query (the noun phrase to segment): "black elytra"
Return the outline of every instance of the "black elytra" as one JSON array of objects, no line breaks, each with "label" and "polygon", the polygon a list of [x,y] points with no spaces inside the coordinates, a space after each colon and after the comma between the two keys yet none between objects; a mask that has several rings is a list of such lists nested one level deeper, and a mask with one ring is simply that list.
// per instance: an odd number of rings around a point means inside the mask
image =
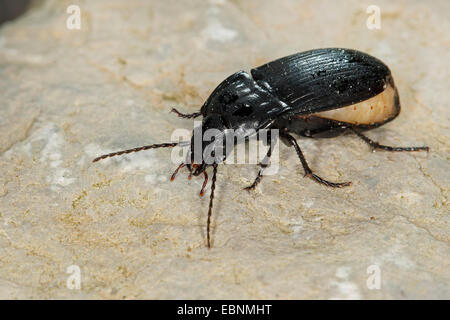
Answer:
[{"label": "black elytra", "polygon": [[[175,109],[171,111],[183,118],[194,118],[202,116],[202,133],[213,128],[224,134],[231,129],[246,138],[264,129],[279,129],[281,139],[288,145],[294,148],[304,169],[306,176],[321,184],[331,187],[342,187],[350,185],[350,182],[330,182],[313,173],[292,133],[305,137],[332,137],[347,131],[355,134],[373,148],[389,151],[429,151],[429,147],[393,147],[380,144],[370,139],[361,132],[381,125],[394,119],[400,113],[400,99],[389,68],[381,61],[365,53],[356,50],[339,48],[325,48],[298,53],[273,61],[251,70],[251,75],[243,71],[234,73],[217,86],[198,112],[190,114],[183,114]],[[206,168],[213,166],[213,172],[207,221],[207,247],[211,248],[210,227],[218,163],[222,163],[232,150],[227,150],[226,146],[215,143],[218,139],[202,142],[201,148],[194,148],[194,136],[190,143],[190,151],[185,163],[180,164],[171,177],[172,181],[180,168],[186,167],[189,172],[189,177],[204,174],[204,181],[200,194],[203,195],[208,179]],[[93,162],[113,156],[155,148],[174,147],[181,143],[164,143],[144,146],[103,155],[96,158]],[[207,162],[203,157],[207,149],[213,154],[217,148],[223,148],[223,156]],[[261,167],[253,184],[244,189],[251,190],[261,181],[263,170],[266,164],[261,163]],[[265,159],[269,159],[272,151],[270,146]],[[198,149],[202,154],[196,154]],[[202,158],[200,162],[194,161]]]}]

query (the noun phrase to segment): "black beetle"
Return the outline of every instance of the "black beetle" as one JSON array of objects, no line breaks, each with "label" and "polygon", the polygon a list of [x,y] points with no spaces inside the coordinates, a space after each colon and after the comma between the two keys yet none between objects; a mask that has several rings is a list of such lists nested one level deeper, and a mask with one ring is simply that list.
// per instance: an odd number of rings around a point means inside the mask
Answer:
[{"label": "black beetle", "polygon": [[[251,70],[251,76],[243,71],[234,73],[217,86],[198,112],[190,114],[184,114],[172,109],[181,118],[193,118],[203,116],[201,131],[216,129],[224,135],[227,130],[241,130],[243,136],[250,132],[257,132],[263,129],[279,129],[281,139],[295,149],[307,176],[322,184],[331,187],[342,187],[350,185],[350,182],[335,183],[325,180],[312,172],[296,140],[290,133],[294,133],[306,137],[333,137],[345,131],[353,132],[373,148],[389,151],[428,151],[429,147],[393,147],[380,144],[363,135],[362,131],[380,126],[394,119],[400,113],[400,100],[390,70],[383,62],[365,53],[351,49],[333,48],[325,48],[298,53],[273,61]],[[196,176],[204,174],[204,183],[200,194],[202,195],[208,179],[205,169],[212,164],[213,173],[207,223],[207,244],[210,249],[210,226],[218,162],[221,163],[232,150],[224,150],[224,154],[207,163],[204,158],[204,151],[209,148],[213,155],[216,149],[226,147],[218,144],[219,138],[206,143],[202,141],[201,148],[195,148],[194,140],[195,130],[190,145],[190,157],[176,169],[171,178],[172,181],[179,169],[186,166],[190,173]],[[155,148],[176,146],[181,143],[165,143],[139,147],[103,155],[96,158],[93,162],[113,156]],[[245,189],[249,190],[255,188],[262,178],[263,169],[266,165],[262,164],[254,183]],[[271,157],[270,146],[265,160]]]}]

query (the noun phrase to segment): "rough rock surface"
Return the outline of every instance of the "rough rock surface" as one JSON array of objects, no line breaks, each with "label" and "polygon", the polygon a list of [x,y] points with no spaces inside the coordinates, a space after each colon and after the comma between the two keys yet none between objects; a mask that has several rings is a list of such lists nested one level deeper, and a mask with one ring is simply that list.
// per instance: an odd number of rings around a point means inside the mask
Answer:
[{"label": "rough rock surface", "polygon": [[[381,30],[369,30],[366,26],[368,2],[353,0],[343,6],[336,1],[235,0],[195,1],[54,1],[38,1],[26,15],[0,27],[0,294],[0,298],[239,298],[251,299],[346,298],[450,298],[449,157],[449,118],[450,4],[447,0],[425,1],[377,1],[381,11]],[[152,150],[93,164],[91,160],[101,153],[147,144],[168,141],[176,128],[192,129],[194,122],[177,118],[168,112],[174,105],[186,112],[195,112],[219,82],[238,69],[246,70],[284,55],[319,47],[345,47],[359,49],[379,57],[390,66],[399,89],[403,109],[401,115],[392,122],[367,134],[374,139],[392,145],[430,145],[430,154],[370,152],[369,147],[352,135],[326,140],[299,140],[312,168],[328,179],[353,182],[353,186],[332,191],[305,178],[295,152],[281,145],[279,174],[266,177],[253,194],[241,190],[253,180],[258,168],[254,165],[220,166],[213,224],[213,249],[205,248],[205,228],[208,199],[197,197],[202,179],[186,180],[184,171],[172,184],[168,178],[176,165],[170,162],[171,150]],[[81,30],[68,30],[66,9],[71,3],[81,7]],[[66,283],[74,277],[73,265],[80,267],[81,289],[70,289]],[[381,288],[369,289],[369,285],[380,270]]]}]

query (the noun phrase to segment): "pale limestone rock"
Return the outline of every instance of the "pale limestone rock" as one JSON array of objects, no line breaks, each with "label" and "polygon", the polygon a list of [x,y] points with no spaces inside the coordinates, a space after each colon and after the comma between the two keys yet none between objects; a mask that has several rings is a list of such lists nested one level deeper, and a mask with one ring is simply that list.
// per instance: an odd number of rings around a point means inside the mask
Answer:
[{"label": "pale limestone rock", "polygon": [[[81,7],[81,30],[66,29],[66,1],[41,1],[24,16],[0,27],[0,86],[2,95],[0,126],[0,298],[314,298],[334,299],[421,298],[450,299],[450,239],[448,193],[450,177],[449,154],[449,118],[450,4],[447,0],[398,2],[378,1],[382,15],[381,30],[366,29],[366,7],[356,0],[346,1],[345,7],[334,1],[156,1],[73,1]],[[254,193],[248,194],[241,189],[252,181],[257,171],[256,166],[220,166],[213,223],[213,249],[205,249],[205,228],[208,199],[198,197],[202,179],[187,180],[183,171],[173,183],[167,179],[176,165],[169,162],[171,150],[153,150],[92,164],[91,160],[99,154],[144,144],[168,141],[176,128],[192,129],[193,121],[179,119],[168,112],[173,105],[186,112],[196,111],[219,82],[235,71],[250,68],[294,52],[333,46],[356,48],[379,57],[390,66],[399,89],[403,109],[401,115],[391,123],[368,134],[375,139],[394,145],[430,145],[431,153],[405,154],[373,153],[355,137],[345,136],[330,140],[299,140],[312,167],[325,178],[354,182],[348,189],[330,190],[305,179],[295,152],[282,145],[279,175],[266,177]],[[69,267],[75,265],[81,269],[81,289],[68,290]],[[381,289],[369,290],[367,283],[373,265],[381,271]]]}]

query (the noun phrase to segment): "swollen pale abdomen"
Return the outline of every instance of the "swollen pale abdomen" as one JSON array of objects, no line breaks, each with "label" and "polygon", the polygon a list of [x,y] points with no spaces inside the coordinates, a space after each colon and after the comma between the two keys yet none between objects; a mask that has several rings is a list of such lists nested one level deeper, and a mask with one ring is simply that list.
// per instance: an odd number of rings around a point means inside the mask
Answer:
[{"label": "swollen pale abdomen", "polygon": [[387,85],[386,89],[378,95],[361,102],[340,108],[316,113],[312,115],[319,117],[357,125],[370,125],[383,123],[393,118],[398,114],[399,110],[396,99],[396,89],[389,85]]}]

